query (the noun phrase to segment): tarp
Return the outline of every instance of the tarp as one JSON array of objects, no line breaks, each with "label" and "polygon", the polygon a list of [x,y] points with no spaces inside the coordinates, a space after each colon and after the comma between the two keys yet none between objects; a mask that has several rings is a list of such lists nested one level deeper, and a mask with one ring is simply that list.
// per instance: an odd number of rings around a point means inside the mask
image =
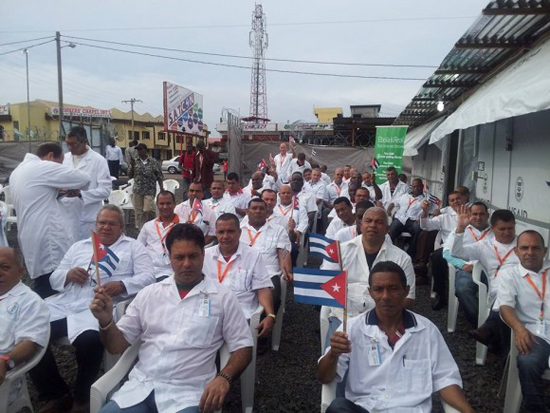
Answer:
[{"label": "tarp", "polygon": [[459,106],[457,110],[431,133],[430,144],[434,143],[456,130],[518,116],[550,109],[550,77],[548,73],[550,66],[550,39],[536,47],[479,88]]},{"label": "tarp", "polygon": [[[11,173],[23,159],[29,151],[29,141],[22,141],[18,142],[0,142],[0,184],[3,184]],[[30,141],[32,153],[37,149],[39,145],[46,142],[40,141]]]},{"label": "tarp", "polygon": [[443,122],[445,118],[442,117],[435,120],[419,126],[412,130],[408,132],[405,139],[404,150],[403,156],[418,156],[418,150],[423,144],[429,140],[431,133],[437,126]]}]

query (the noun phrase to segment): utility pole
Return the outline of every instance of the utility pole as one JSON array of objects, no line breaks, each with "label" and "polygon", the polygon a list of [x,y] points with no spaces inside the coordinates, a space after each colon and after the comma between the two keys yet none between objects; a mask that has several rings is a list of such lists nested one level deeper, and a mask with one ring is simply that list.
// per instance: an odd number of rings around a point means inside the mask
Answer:
[{"label": "utility pole", "polygon": [[130,140],[134,140],[134,103],[138,102],[142,103],[144,102],[140,100],[135,98],[131,98],[130,100],[123,100],[122,103],[130,103],[131,107],[131,121],[132,139]]},{"label": "utility pole", "polygon": [[31,127],[30,104],[30,99],[29,76],[29,49],[25,48],[23,51],[24,55],[25,53],[26,61],[26,75],[27,97],[27,115],[28,129],[29,149],[29,153],[32,153],[31,144]]},{"label": "utility pole", "polygon": [[57,31],[56,34],[57,63],[58,77],[58,84],[59,116],[58,114],[59,120],[59,139],[61,143],[64,139],[63,120],[63,99],[62,76],[61,51],[61,46],[60,42],[61,42],[60,38],[61,36],[59,31]]}]

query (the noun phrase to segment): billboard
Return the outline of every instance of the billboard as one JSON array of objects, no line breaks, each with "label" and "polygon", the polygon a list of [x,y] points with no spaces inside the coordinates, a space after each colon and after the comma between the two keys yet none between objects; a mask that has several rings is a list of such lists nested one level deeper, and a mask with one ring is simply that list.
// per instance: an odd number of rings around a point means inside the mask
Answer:
[{"label": "billboard", "polygon": [[9,105],[0,105],[0,115],[9,115]]},{"label": "billboard", "polygon": [[387,167],[393,166],[397,169],[398,173],[402,173],[402,161],[404,149],[404,142],[408,126],[376,126],[376,131],[374,155],[372,164],[376,171],[381,170],[383,173],[376,173],[376,180],[377,184],[381,184],[386,181],[385,172]]},{"label": "billboard", "polygon": [[[63,117],[79,117],[102,118],[112,118],[112,114],[110,110],[106,110],[89,108],[63,107]],[[50,114],[53,116],[59,116],[59,107],[50,107]]]},{"label": "billboard", "polygon": [[203,109],[203,96],[181,86],[167,82],[163,82],[164,110],[164,127],[166,131],[171,132],[180,133],[184,132],[186,133],[202,135],[204,130]]}]

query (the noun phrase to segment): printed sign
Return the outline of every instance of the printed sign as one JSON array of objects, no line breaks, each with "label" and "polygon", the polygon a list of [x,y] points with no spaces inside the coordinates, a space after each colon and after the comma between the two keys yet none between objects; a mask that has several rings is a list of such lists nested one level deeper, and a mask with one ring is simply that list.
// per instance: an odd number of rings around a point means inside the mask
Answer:
[{"label": "printed sign", "polygon": [[402,171],[402,160],[404,148],[405,137],[407,132],[408,126],[377,126],[376,131],[374,155],[375,162],[376,180],[377,184],[382,184],[387,180],[385,174],[386,168],[390,166],[394,166],[400,174]]},{"label": "printed sign", "polygon": [[163,82],[164,110],[164,126],[166,131],[178,133],[203,134],[204,127],[203,112],[203,96],[181,86],[167,82]]}]

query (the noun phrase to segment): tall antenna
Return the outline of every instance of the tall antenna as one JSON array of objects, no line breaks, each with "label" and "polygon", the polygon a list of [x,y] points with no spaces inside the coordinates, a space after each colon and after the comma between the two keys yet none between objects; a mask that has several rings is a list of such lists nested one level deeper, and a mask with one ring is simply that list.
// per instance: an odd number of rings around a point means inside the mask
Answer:
[{"label": "tall antenna", "polygon": [[249,34],[249,43],[253,51],[254,55],[251,80],[250,107],[250,116],[249,121],[255,124],[268,122],[267,96],[265,62],[265,50],[268,46],[268,36],[266,30],[266,21],[261,4],[255,4],[255,9],[252,14],[252,29]]}]

